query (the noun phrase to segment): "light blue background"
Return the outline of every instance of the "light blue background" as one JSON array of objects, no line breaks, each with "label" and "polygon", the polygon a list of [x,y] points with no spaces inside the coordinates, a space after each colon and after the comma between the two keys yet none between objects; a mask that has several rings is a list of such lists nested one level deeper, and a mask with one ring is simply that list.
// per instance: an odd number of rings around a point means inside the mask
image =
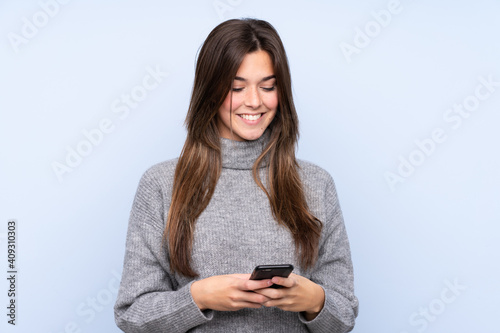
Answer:
[{"label": "light blue background", "polygon": [[[397,12],[381,26],[372,15],[388,8],[390,1],[251,1],[247,0],[195,1],[69,1],[44,22],[42,4],[56,1],[3,1],[0,5],[0,136],[0,225],[1,269],[6,273],[5,234],[8,219],[16,218],[19,226],[18,326],[6,324],[7,282],[0,283],[1,332],[117,332],[112,311],[123,260],[128,215],[140,176],[152,164],[178,156],[185,137],[183,123],[190,97],[197,51],[210,30],[227,18],[252,16],[270,21],[281,34],[290,61],[295,99],[301,122],[301,136],[298,155],[327,169],[335,178],[352,247],[356,292],[361,304],[355,332],[411,333],[418,332],[498,332],[500,253],[500,158],[499,154],[500,84],[488,91],[479,78],[500,82],[500,2],[492,0],[466,1],[400,0]],[[95,129],[103,119],[109,119],[114,127],[71,172],[63,174],[60,181],[53,169],[53,162],[65,163],[68,147],[74,149],[86,138],[81,131]],[[123,119],[113,112],[112,103],[141,85],[149,67],[169,74]],[[460,124],[444,119],[454,104],[473,101],[476,90],[488,95]],[[391,188],[386,178],[387,171],[397,174],[400,160],[412,157],[420,164]],[[428,156],[421,154],[415,141],[428,139],[435,128],[440,128],[447,140],[436,144]],[[22,37],[24,18],[33,23],[34,15],[40,26],[37,33],[16,47],[10,42],[14,33]],[[368,44],[346,58],[340,46],[360,44],[359,30],[371,29]],[[450,289],[449,284],[457,284],[467,289]],[[429,317],[417,314],[429,307]]]}]

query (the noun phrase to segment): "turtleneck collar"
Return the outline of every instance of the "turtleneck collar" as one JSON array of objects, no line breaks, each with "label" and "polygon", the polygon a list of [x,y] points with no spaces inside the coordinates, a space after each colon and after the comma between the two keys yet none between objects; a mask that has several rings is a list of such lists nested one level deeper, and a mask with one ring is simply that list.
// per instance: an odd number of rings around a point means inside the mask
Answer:
[{"label": "turtleneck collar", "polygon": [[[266,130],[260,138],[252,141],[236,141],[224,138],[220,138],[221,142],[222,162],[222,167],[230,169],[252,169],[255,160],[259,157],[269,140],[270,131]],[[264,166],[265,162],[261,165]]]}]

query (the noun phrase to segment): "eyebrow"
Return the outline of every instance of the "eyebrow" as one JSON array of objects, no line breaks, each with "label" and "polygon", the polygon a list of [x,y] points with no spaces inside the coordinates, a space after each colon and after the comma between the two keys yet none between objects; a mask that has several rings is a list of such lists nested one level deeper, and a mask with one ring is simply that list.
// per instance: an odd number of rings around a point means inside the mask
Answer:
[{"label": "eyebrow", "polygon": [[[272,79],[274,79],[277,77],[274,75],[269,75],[271,76],[267,76],[263,78],[262,79],[260,82],[264,82]],[[247,80],[247,79],[237,76],[233,79],[235,80],[242,81],[246,82]]]}]

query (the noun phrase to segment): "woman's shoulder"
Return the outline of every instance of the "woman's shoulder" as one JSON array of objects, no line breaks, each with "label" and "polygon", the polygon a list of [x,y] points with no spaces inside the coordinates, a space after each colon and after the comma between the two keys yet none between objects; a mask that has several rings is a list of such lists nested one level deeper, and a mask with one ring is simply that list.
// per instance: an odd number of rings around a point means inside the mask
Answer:
[{"label": "woman's shoulder", "polygon": [[175,158],[157,163],[148,168],[145,172],[145,174],[152,175],[152,176],[157,175],[162,175],[169,174],[176,171],[175,170],[178,160],[178,158]]},{"label": "woman's shoulder", "polygon": [[178,159],[177,157],[173,159],[167,160],[153,165],[146,170],[143,174],[140,182],[142,185],[151,184],[163,185],[172,183]]},{"label": "woman's shoulder", "polygon": [[298,159],[297,162],[299,166],[299,172],[302,178],[302,181],[306,183],[315,183],[319,185],[322,184],[327,185],[325,184],[333,183],[333,179],[331,175],[328,171],[321,167],[309,161]]}]

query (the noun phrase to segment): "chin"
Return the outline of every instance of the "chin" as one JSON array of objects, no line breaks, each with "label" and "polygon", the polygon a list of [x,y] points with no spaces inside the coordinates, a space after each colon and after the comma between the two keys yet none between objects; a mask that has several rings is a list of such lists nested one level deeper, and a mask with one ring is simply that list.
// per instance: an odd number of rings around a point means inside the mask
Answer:
[{"label": "chin", "polygon": [[240,137],[244,139],[244,140],[251,141],[259,139],[263,134],[263,132],[259,132],[255,133],[250,133],[245,135],[245,134],[240,135]]}]

